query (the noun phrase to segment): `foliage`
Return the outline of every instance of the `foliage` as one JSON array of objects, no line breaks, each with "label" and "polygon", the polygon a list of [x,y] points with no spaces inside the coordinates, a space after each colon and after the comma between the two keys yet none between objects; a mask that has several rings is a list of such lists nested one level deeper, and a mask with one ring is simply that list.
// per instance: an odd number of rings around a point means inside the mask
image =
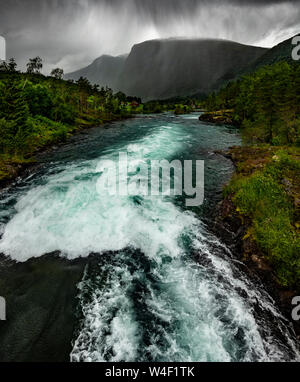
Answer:
[{"label": "foliage", "polygon": [[10,64],[5,65],[4,70],[0,72],[0,158],[25,158],[31,155],[37,149],[45,145],[64,140],[70,132],[75,129],[100,124],[114,120],[127,117],[133,112],[142,112],[143,110],[136,98],[133,106],[122,92],[114,96],[112,90],[93,85],[85,78],[81,78],[75,83],[71,81],[65,81],[61,79],[63,72],[59,69],[54,69],[50,77],[43,76],[39,72],[42,67],[42,60],[38,57],[29,61],[28,66],[28,73],[16,73],[15,61],[10,59]]},{"label": "foliage", "polygon": [[225,193],[233,195],[233,200],[240,214],[249,218],[252,223],[252,234],[260,249],[265,253],[267,258],[273,266],[279,281],[282,285],[292,287],[299,287],[300,279],[300,240],[298,231],[299,217],[294,203],[298,200],[300,191],[298,181],[300,177],[300,163],[298,158],[295,159],[287,150],[279,150],[273,157],[272,161],[259,170],[249,175],[241,174],[235,176],[225,190]]},{"label": "foliage", "polygon": [[29,61],[27,64],[27,73],[30,74],[40,74],[41,69],[43,68],[42,59],[38,56],[34,58],[29,60]]},{"label": "foliage", "polygon": [[296,63],[280,62],[273,65],[264,67],[252,74],[242,77],[234,82],[229,83],[217,93],[212,93],[207,99],[204,106],[210,111],[225,109],[234,109],[233,120],[243,128],[243,139],[246,144],[257,143],[268,143],[275,146],[284,145],[300,145],[300,65]]},{"label": "foliage", "polygon": [[[11,161],[20,163],[31,157],[37,149],[49,144],[65,140],[70,133],[79,128],[85,128],[128,117],[135,114],[148,113],[158,113],[176,109],[178,113],[191,111],[193,107],[193,101],[189,99],[158,101],[153,101],[143,104],[140,98],[127,95],[121,92],[114,94],[110,88],[91,84],[87,78],[80,77],[76,82],[63,80],[63,70],[59,68],[52,69],[50,77],[42,76],[43,61],[39,56],[29,60],[26,73],[20,73],[16,70],[17,64],[13,58],[1,65],[0,72],[0,169],[5,168],[4,163]],[[2,169],[0,178],[5,177]]]},{"label": "foliage", "polygon": [[59,79],[63,79],[64,73],[63,69],[57,68],[53,69],[51,72],[51,76],[53,76],[55,78],[61,80]]},{"label": "foliage", "polygon": [[8,63],[5,61],[1,62],[0,65],[0,72],[16,72],[17,70],[17,64],[14,58],[10,58]]}]

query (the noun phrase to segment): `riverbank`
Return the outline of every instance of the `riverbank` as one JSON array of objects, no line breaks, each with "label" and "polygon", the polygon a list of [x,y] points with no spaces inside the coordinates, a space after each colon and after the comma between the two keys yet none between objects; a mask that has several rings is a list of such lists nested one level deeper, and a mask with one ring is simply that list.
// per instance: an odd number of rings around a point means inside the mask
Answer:
[{"label": "riverbank", "polygon": [[[300,269],[299,250],[299,240],[300,174],[300,150],[295,148],[267,146],[261,147],[250,146],[246,147],[234,147],[222,154],[233,161],[236,171],[230,182],[224,189],[224,198],[219,204],[215,215],[214,230],[222,240],[242,262],[246,264],[250,273],[255,272],[263,282],[271,295],[287,318],[291,319],[292,306],[291,302],[292,298],[300,293],[299,280]],[[300,334],[300,323],[292,321],[298,337]]]},{"label": "riverbank", "polygon": [[139,100],[133,101],[136,97],[127,97],[123,93],[113,94],[111,89],[92,85],[87,79],[81,78],[77,82],[67,81],[59,78],[47,77],[37,73],[33,74],[16,72],[12,71],[1,71],[0,76],[0,187],[8,183],[17,177],[33,163],[36,154],[54,145],[60,144],[79,131],[95,126],[103,125],[110,122],[125,119],[143,111],[143,106]]},{"label": "riverbank", "polygon": [[199,120],[203,122],[207,122],[212,123],[219,125],[231,125],[235,126],[236,124],[234,120],[234,115],[233,110],[217,110],[219,111],[214,111],[210,112],[206,111],[202,114],[200,115]]},{"label": "riverbank", "polygon": [[54,147],[63,145],[68,143],[68,139],[73,136],[77,134],[84,133],[88,129],[102,127],[113,123],[119,121],[127,119],[134,118],[134,115],[129,115],[125,117],[121,116],[112,116],[103,120],[99,120],[99,124],[85,124],[85,126],[80,125],[72,127],[70,127],[66,137],[58,140],[56,139],[47,141],[43,146],[37,146],[31,156],[25,158],[16,156],[12,157],[5,155],[0,156],[0,190],[8,186],[14,182],[17,178],[25,175],[35,168],[39,163],[35,156],[42,153],[46,152]]},{"label": "riverbank", "polygon": [[[37,157],[41,164],[28,176],[1,194],[1,233],[0,250],[4,255],[0,264],[0,280],[7,303],[7,321],[0,324],[0,360],[21,361],[66,361],[70,359],[74,361],[201,361],[287,361],[296,359],[295,337],[287,321],[282,319],[261,283],[253,283],[245,272],[245,267],[230,256],[226,246],[220,243],[203,225],[203,219],[221,198],[222,184],[228,181],[234,170],[232,162],[213,152],[240,145],[240,136],[230,129],[208,125],[200,129],[197,117],[176,117],[166,114],[117,122],[112,127],[89,129],[83,134],[74,136],[65,144]],[[101,159],[118,161],[117,152],[129,150],[134,161],[144,160],[145,151],[148,159],[178,157],[193,160],[203,159],[207,165],[205,210],[197,209],[199,217],[190,213],[182,199],[165,203],[164,198],[113,198],[101,189],[95,192],[98,181],[97,168]],[[175,349],[169,346],[176,343]]]}]

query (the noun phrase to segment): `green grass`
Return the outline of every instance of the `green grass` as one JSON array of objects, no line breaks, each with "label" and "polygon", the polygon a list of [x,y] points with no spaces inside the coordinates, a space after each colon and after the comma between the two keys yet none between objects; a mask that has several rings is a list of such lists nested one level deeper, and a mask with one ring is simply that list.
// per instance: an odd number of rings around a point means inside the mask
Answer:
[{"label": "green grass", "polygon": [[[278,151],[271,162],[266,165],[263,169],[246,176],[242,174],[235,176],[225,190],[225,195],[233,194],[233,201],[239,213],[243,216],[250,218],[252,225],[251,230],[252,236],[271,264],[272,264],[280,284],[290,287],[299,287],[300,279],[300,245],[298,215],[293,202],[293,196],[297,198],[299,190],[297,187],[299,180],[300,163],[285,151]],[[289,190],[285,189],[287,183]]]}]

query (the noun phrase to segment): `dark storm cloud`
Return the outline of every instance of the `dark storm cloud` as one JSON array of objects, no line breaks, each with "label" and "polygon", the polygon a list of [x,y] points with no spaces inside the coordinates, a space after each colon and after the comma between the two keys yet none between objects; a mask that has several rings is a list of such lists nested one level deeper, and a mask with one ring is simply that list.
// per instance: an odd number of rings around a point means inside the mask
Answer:
[{"label": "dark storm cloud", "polygon": [[0,0],[0,33],[6,37],[8,45],[8,56],[15,56],[23,67],[27,59],[37,54],[44,58],[46,71],[55,66],[60,66],[69,71],[85,65],[102,53],[121,54],[129,51],[132,45],[147,39],[174,37],[211,37],[232,39],[244,43],[270,46],[300,31],[300,1],[287,1],[273,0],[261,1],[255,0],[245,1],[230,0],[226,1],[212,0],[80,0]]}]

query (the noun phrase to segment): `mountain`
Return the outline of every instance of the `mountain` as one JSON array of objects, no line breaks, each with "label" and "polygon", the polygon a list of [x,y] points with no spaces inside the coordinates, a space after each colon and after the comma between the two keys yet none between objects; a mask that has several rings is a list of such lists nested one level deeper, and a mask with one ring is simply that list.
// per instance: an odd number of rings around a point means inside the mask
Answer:
[{"label": "mountain", "polygon": [[68,78],[77,79],[81,76],[88,78],[91,82],[109,86],[115,91],[121,90],[128,95],[141,97],[145,101],[153,99],[165,99],[178,96],[185,96],[198,93],[206,94],[215,89],[221,78],[232,78],[239,69],[243,70],[250,64],[266,53],[267,49],[237,43],[225,40],[203,39],[168,39],[166,40],[152,40],[135,45],[128,56],[115,57],[103,56],[96,60],[88,67],[66,76]]},{"label": "mountain", "polygon": [[266,49],[244,45],[225,40],[199,39],[195,40],[177,39],[171,39],[167,40],[154,40],[145,42],[134,46],[125,63],[125,65],[120,77],[120,88],[127,94],[132,95],[136,95],[145,99],[164,99],[176,96],[184,96],[199,93],[208,93],[213,90],[219,79],[231,70],[237,68],[244,68],[259,57],[266,52]]},{"label": "mountain", "polygon": [[81,77],[85,77],[89,79],[92,84],[98,84],[102,86],[106,86],[106,85],[115,90],[119,90],[118,87],[118,80],[120,76],[122,70],[127,57],[127,55],[124,55],[115,57],[108,55],[103,55],[95,60],[94,62],[85,68],[79,70],[65,75],[65,79],[70,79],[77,80]]},{"label": "mountain", "polygon": [[274,64],[277,62],[283,61],[292,62],[292,51],[296,45],[292,45],[292,37],[280,43],[272,48],[267,50],[264,54],[260,56],[255,60],[249,63],[249,65],[244,68],[237,68],[233,67],[230,71],[220,78],[216,84],[215,88],[218,89],[225,85],[232,80],[245,75],[250,74],[257,70],[261,67]]},{"label": "mountain", "polygon": [[256,70],[261,67],[267,65],[271,65],[277,62],[281,61],[285,61],[292,62],[292,51],[296,45],[292,45],[292,41],[294,37],[299,36],[299,34],[295,36],[280,43],[271,49],[269,50],[263,55],[253,62],[253,64],[249,66],[248,71],[252,71]]}]

